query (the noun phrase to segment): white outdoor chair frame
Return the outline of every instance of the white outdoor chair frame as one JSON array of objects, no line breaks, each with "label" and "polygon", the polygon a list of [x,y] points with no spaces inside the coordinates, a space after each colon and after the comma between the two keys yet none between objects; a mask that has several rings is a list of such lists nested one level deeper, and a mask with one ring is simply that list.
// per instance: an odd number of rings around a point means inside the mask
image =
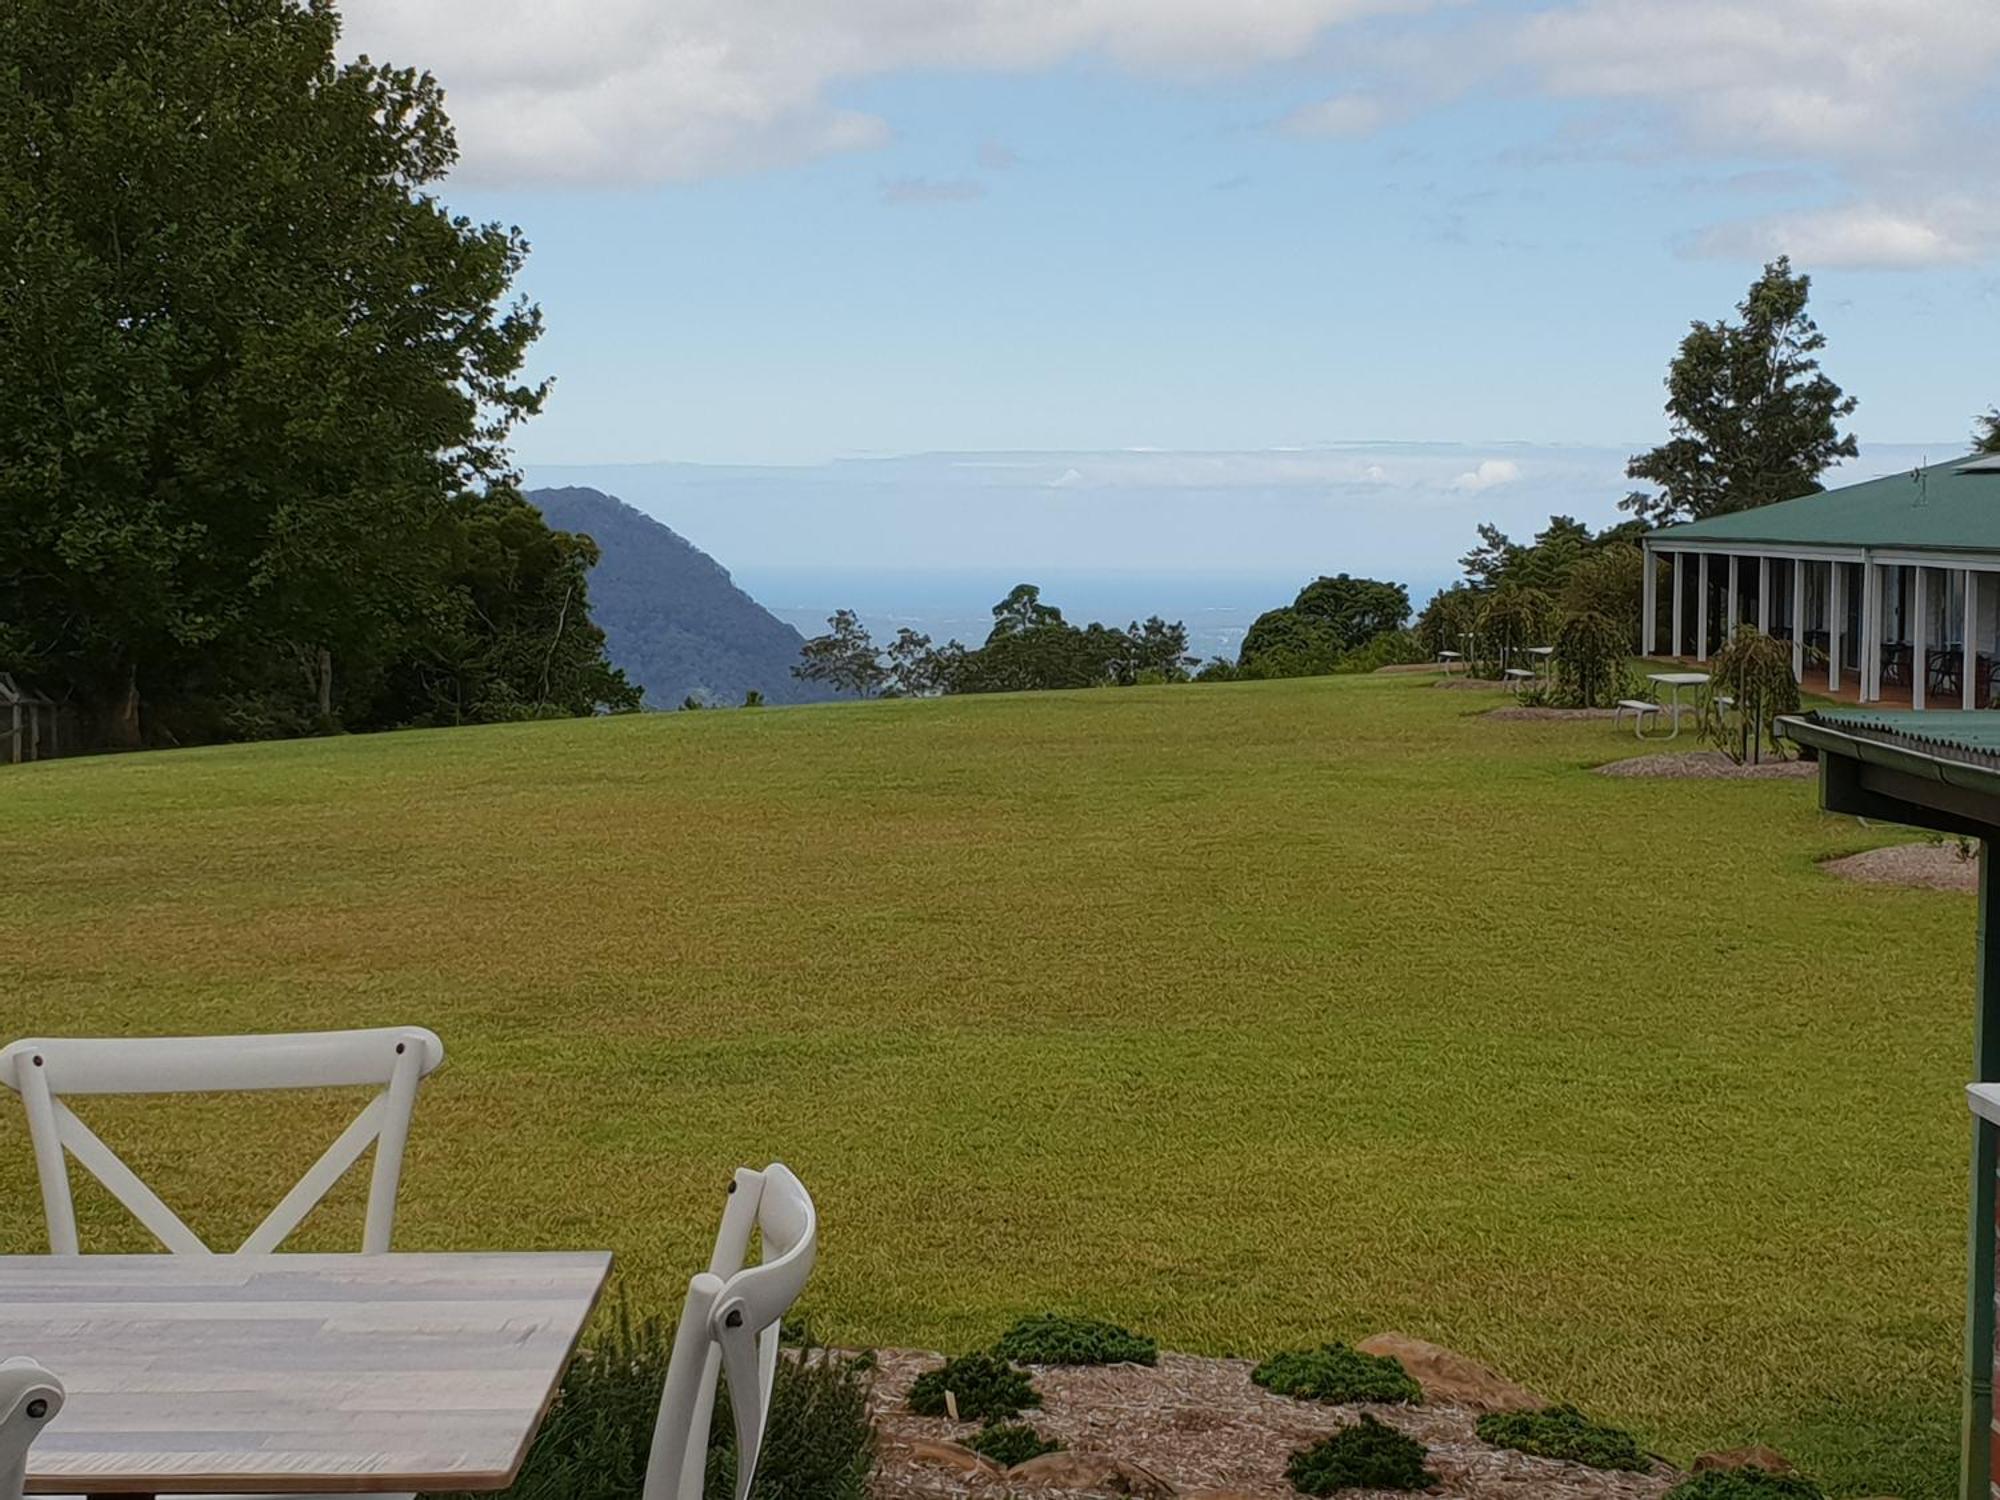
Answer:
[{"label": "white outdoor chair frame", "polygon": [[62,1408],[65,1393],[61,1382],[31,1359],[18,1357],[0,1360],[0,1500],[21,1500],[25,1482],[27,1453],[33,1441]]},{"label": "white outdoor chair frame", "polygon": [[[779,1352],[781,1318],[797,1300],[812,1269],[817,1251],[817,1213],[809,1193],[789,1168],[774,1162],[761,1171],[737,1169],[709,1269],[691,1278],[669,1363],[641,1500],[700,1500],[718,1371],[728,1378],[737,1442],[736,1500],[744,1500],[756,1472]],[[763,1262],[745,1269],[752,1231],[761,1231]]]},{"label": "white outdoor chair frame", "polygon": [[19,1093],[26,1108],[53,1254],[79,1254],[80,1246],[65,1152],[76,1157],[170,1252],[215,1254],[64,1102],[66,1097],[264,1091],[376,1085],[380,1091],[241,1245],[239,1254],[274,1251],[370,1147],[375,1147],[362,1246],[364,1254],[388,1251],[400,1176],[418,1084],[443,1061],[443,1043],[426,1028],[400,1027],[347,1031],[244,1036],[21,1040],[0,1051],[0,1082]]}]

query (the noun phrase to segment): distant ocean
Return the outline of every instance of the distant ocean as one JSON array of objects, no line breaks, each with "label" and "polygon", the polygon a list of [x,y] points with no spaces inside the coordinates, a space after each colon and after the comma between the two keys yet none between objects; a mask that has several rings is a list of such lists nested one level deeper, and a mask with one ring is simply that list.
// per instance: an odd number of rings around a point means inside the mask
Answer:
[{"label": "distant ocean", "polygon": [[[881,644],[906,626],[942,642],[954,638],[975,646],[983,641],[991,625],[991,607],[1019,581],[1041,586],[1043,601],[1058,606],[1072,623],[1100,622],[1121,627],[1154,614],[1186,624],[1192,652],[1204,659],[1219,655],[1235,659],[1245,631],[1263,611],[1289,603],[1304,578],[1066,573],[1031,569],[1024,575],[978,572],[838,571],[734,568],[735,581],[771,611],[809,636],[825,632],[827,618],[836,608],[853,608]],[[1411,584],[1411,596],[1416,609],[1452,578],[1440,576]]]}]

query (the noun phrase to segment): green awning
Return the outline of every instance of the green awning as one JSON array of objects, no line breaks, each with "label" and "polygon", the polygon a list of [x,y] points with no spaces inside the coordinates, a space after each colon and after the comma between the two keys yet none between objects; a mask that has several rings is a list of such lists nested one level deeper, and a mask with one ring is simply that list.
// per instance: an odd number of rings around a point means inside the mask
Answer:
[{"label": "green awning", "polygon": [[1902,473],[1742,511],[1660,529],[1646,538],[1654,546],[1670,550],[1680,541],[1810,547],[1897,548],[1924,551],[2000,553],[2000,457],[1972,454]]}]

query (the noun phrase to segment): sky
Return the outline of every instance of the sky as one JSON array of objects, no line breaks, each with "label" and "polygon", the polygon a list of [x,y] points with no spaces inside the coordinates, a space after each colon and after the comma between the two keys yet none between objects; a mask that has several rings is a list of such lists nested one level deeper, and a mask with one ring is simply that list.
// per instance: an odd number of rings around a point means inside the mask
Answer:
[{"label": "sky", "polygon": [[[1610,516],[1624,456],[1664,437],[1662,374],[1690,319],[1726,316],[1767,257],[1784,251],[1812,275],[1826,370],[1861,402],[1851,425],[1878,466],[1961,449],[1973,414],[2000,400],[1993,333],[2000,302],[2000,33],[1984,0],[664,0],[347,0],[347,48],[436,72],[461,135],[462,163],[441,191],[455,210],[520,226],[534,248],[521,285],[548,319],[533,368],[556,382],[546,412],[519,431],[515,451],[533,479],[622,465],[708,466],[720,503],[664,481],[635,497],[737,568],[824,564],[778,504],[815,496],[856,507],[848,552],[920,568],[947,546],[1095,567],[1297,573],[1312,537],[1314,567],[1340,565],[1343,517],[1367,557],[1388,525],[1390,561],[1448,563],[1465,544],[1455,506]],[[1369,483],[1382,486],[1369,526],[1353,520]]]}]

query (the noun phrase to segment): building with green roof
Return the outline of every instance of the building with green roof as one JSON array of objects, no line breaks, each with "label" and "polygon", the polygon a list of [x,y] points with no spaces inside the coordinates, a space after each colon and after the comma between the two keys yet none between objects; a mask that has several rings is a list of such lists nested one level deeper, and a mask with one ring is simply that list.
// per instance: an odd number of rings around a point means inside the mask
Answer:
[{"label": "building with green roof", "polygon": [[1793,644],[1794,675],[1843,698],[1924,707],[1983,707],[1993,700],[2000,618],[2000,539],[2000,456],[1976,454],[1820,493],[1658,530],[1642,540],[1649,558],[1668,561],[1669,596],[1663,612],[1658,594],[1660,568],[1646,568],[1641,646],[1649,653],[1701,660],[1746,623]]}]

